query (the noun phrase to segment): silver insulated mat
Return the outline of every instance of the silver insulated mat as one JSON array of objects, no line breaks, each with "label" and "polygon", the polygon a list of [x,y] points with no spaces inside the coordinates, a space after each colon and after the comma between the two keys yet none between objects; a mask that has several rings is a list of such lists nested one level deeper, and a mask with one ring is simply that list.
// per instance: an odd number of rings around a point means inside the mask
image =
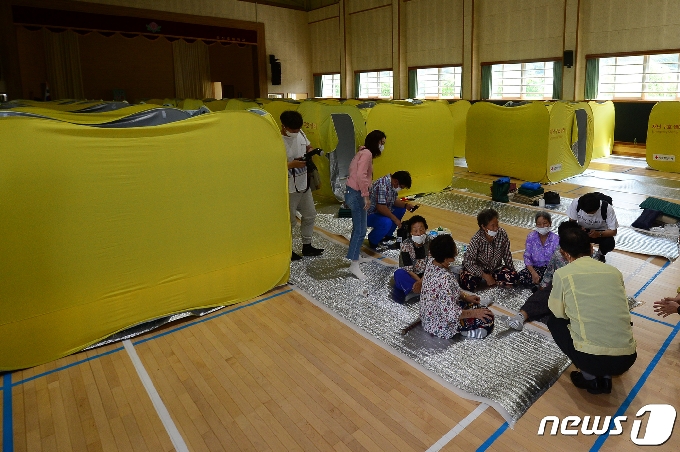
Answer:
[{"label": "silver insulated mat", "polygon": [[[345,257],[348,248],[315,233],[314,244],[326,248],[323,256],[292,262],[290,283],[343,318],[439,376],[474,399],[487,401],[511,424],[517,421],[527,410],[560,376],[571,363],[549,337],[526,328],[521,332],[510,330],[498,318],[493,334],[482,340],[462,339],[442,340],[426,333],[420,326],[403,335],[400,331],[419,317],[417,303],[398,304],[391,299],[391,278],[395,268],[375,260],[361,266],[368,279],[361,282],[348,271],[349,262]],[[507,299],[515,310],[526,295],[519,289],[506,290],[498,288],[488,291],[496,303],[505,305]],[[294,250],[301,246],[299,236],[295,239]]]}]

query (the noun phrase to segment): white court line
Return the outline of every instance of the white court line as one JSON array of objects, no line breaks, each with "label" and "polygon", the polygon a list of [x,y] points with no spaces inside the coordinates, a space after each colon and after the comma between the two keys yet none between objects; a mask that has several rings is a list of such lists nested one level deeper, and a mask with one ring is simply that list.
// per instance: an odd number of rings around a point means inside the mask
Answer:
[{"label": "white court line", "polygon": [[128,354],[147,392],[157,413],[163,424],[169,436],[174,447],[177,452],[190,452],[183,438],[178,430],[169,413],[152,382],[150,377],[143,365],[135,350],[133,345],[129,339],[122,342]]},{"label": "white court line", "polygon": [[520,249],[522,250],[517,250],[512,252],[511,254],[513,254],[523,252],[526,250],[524,249]]},{"label": "white court line", "polygon": [[482,403],[467,416],[463,419],[447,433],[428,449],[426,452],[438,452],[478,417],[484,412],[488,405]]}]

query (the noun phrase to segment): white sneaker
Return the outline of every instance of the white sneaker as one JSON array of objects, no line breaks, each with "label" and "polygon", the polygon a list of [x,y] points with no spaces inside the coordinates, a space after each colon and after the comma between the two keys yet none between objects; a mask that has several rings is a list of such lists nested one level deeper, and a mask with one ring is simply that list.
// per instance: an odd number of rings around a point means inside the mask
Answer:
[{"label": "white sneaker", "polygon": [[351,272],[360,280],[365,280],[366,278],[365,274],[361,271],[359,264],[359,263],[358,259],[357,261],[352,261],[349,268],[350,272]]},{"label": "white sneaker", "polygon": [[374,259],[370,257],[366,257],[360,256],[358,260],[359,263],[367,263],[372,261]]},{"label": "white sneaker", "polygon": [[516,330],[521,331],[523,328],[524,321],[524,316],[520,313],[519,313],[514,316],[510,317],[507,317],[506,322],[508,326]]},{"label": "white sneaker", "polygon": [[486,329],[482,328],[478,328],[476,329],[465,331],[461,331],[460,334],[464,337],[472,339],[482,339],[486,337],[488,333]]}]

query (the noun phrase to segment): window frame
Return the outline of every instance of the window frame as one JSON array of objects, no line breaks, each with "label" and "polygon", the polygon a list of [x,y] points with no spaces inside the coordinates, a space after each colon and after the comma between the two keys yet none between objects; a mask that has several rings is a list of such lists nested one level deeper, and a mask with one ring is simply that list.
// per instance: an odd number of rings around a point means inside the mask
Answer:
[{"label": "window frame", "polygon": [[[503,64],[503,65],[516,64],[522,64],[521,72],[523,74],[525,70],[524,65],[534,63],[554,63],[558,62],[563,63],[563,58],[559,57],[555,57],[553,58],[545,58],[521,60],[504,61],[484,62],[479,66],[491,66],[492,76],[492,86],[489,95],[489,101],[501,101],[505,100],[510,101],[518,101],[529,100],[544,101],[553,100],[552,92],[550,97],[537,98],[525,97],[522,91],[522,87],[527,86],[522,84],[525,77],[522,75],[520,86],[520,97],[507,97],[493,98],[493,66]],[[551,75],[549,78],[553,79],[554,84],[554,75]],[[552,83],[551,86],[551,91],[552,89]],[[549,77],[544,77],[545,79]]]},{"label": "window frame", "polygon": [[[436,65],[418,66],[408,67],[408,71],[416,70],[429,69],[436,69],[455,68],[460,68],[460,89],[457,95],[452,97],[443,97],[439,94],[437,97],[427,96],[421,98],[416,95],[415,99],[433,100],[462,100],[463,80],[463,64],[445,64],[443,65]],[[441,80],[441,72],[438,72],[438,82],[442,81]],[[441,86],[442,85],[438,84],[438,91],[441,92]],[[416,79],[417,77],[417,71],[416,73]],[[454,89],[456,86],[454,83]]]},{"label": "window frame", "polygon": [[341,96],[342,90],[342,79],[341,72],[326,72],[324,73],[313,73],[313,78],[319,76],[323,77],[324,76],[338,76],[338,85],[340,89],[339,93],[337,97],[333,96],[329,97],[324,97],[323,94],[323,86],[322,89],[322,96],[317,99],[322,99],[326,98],[331,99],[340,99],[343,97]]},{"label": "window frame", "polygon": [[[611,54],[602,54],[586,55],[586,61],[592,59],[596,59],[600,60],[610,58],[643,57],[642,70],[641,90],[639,97],[630,97],[616,96],[616,91],[613,92],[607,91],[608,94],[615,94],[605,99],[600,96],[601,92],[600,88],[602,85],[600,76],[598,82],[598,94],[597,98],[592,100],[605,100],[629,102],[648,102],[671,101],[680,101],[680,49],[665,49],[661,50],[638,52],[626,52]],[[678,68],[674,73],[676,76],[676,82],[650,82],[653,83],[673,83],[677,85],[674,97],[656,98],[648,96],[649,91],[645,90],[648,83],[648,75],[654,75],[659,74],[648,72],[651,57],[657,55],[679,55],[677,60]],[[615,65],[623,67],[626,65]]]},{"label": "window frame", "polygon": [[391,72],[392,74],[392,80],[391,93],[390,97],[361,97],[361,92],[357,99],[362,100],[372,100],[381,99],[394,100],[394,72],[392,68],[382,68],[384,69],[362,70],[358,70],[354,71],[356,81],[356,75],[359,75],[363,73],[370,73]]}]

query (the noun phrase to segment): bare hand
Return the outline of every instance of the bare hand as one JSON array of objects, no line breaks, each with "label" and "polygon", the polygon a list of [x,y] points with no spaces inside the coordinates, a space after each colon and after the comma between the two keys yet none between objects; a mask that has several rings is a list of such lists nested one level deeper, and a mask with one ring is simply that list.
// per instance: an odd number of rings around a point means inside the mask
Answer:
[{"label": "bare hand", "polygon": [[422,284],[422,279],[416,281],[413,286],[412,291],[417,294],[421,292]]},{"label": "bare hand", "polygon": [[654,303],[654,309],[657,315],[665,317],[672,314],[678,313],[678,308],[680,305],[674,298],[667,297],[662,300],[658,301]]},{"label": "bare hand", "polygon": [[302,168],[306,166],[306,162],[305,161],[295,160],[290,161],[292,162],[288,162],[288,167],[289,169],[298,168]]},{"label": "bare hand", "polygon": [[532,275],[532,281],[534,284],[538,284],[539,283],[541,279],[539,274],[535,271],[531,273]]},{"label": "bare hand", "polygon": [[401,227],[402,221],[396,218],[395,219],[394,223],[396,224],[397,228],[397,229]]},{"label": "bare hand", "polygon": [[601,232],[599,231],[591,230],[588,234],[589,237],[592,238],[597,238],[601,237]]},{"label": "bare hand", "polygon": [[496,281],[491,274],[487,273],[483,273],[482,276],[489,287],[494,286],[496,285]]},{"label": "bare hand", "polygon": [[481,320],[486,320],[488,321],[493,320],[494,317],[493,312],[486,308],[481,308],[479,309],[474,309],[473,311],[475,315],[473,316]]},{"label": "bare hand", "polygon": [[370,199],[369,197],[365,197],[364,200],[364,210],[369,210],[371,205]]}]

